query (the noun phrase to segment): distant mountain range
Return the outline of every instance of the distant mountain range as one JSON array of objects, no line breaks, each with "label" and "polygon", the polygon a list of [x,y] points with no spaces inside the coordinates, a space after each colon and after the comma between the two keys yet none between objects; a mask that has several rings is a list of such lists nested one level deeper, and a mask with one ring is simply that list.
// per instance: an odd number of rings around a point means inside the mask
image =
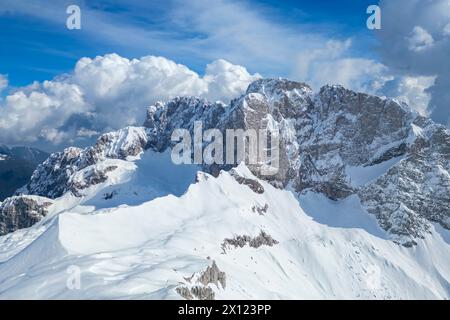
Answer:
[{"label": "distant mountain range", "polygon": [[11,195],[19,188],[28,182],[36,166],[44,161],[49,156],[47,153],[37,149],[29,147],[11,147],[3,145],[0,145],[0,201],[3,201],[7,197]]},{"label": "distant mountain range", "polygon": [[[71,147],[53,154],[35,170],[28,183],[15,195],[0,203],[0,299],[357,299],[450,299],[450,131],[396,100],[355,92],[340,86],[327,85],[314,92],[307,84],[283,79],[261,79],[252,83],[244,94],[227,105],[194,97],[179,97],[149,107],[143,126],[126,128],[101,135],[94,145],[86,148]],[[198,121],[204,130],[216,129],[221,133],[232,129],[263,130],[279,136],[279,170],[272,176],[261,174],[268,162],[221,164],[176,164],[172,156],[178,145],[171,137],[180,127],[187,136],[195,136]],[[226,156],[237,152],[232,142],[222,148]],[[68,282],[71,278],[80,280],[76,286]],[[265,150],[278,151],[271,143]]]}]

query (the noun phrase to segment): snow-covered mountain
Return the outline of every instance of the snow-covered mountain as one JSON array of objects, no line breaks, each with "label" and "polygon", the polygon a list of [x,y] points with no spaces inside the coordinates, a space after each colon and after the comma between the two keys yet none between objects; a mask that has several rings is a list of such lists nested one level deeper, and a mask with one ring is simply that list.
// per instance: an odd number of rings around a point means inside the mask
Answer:
[{"label": "snow-covered mountain", "polygon": [[[226,105],[191,97],[181,97],[150,107],[143,127],[130,127],[101,136],[95,145],[86,149],[72,148],[51,155],[34,173],[29,183],[0,205],[0,298],[138,298],[192,299],[253,298],[368,298],[385,299],[408,298],[450,298],[450,133],[444,128],[419,115],[397,101],[354,92],[338,86],[325,86],[316,94],[306,84],[280,79],[261,79],[251,84],[245,94]],[[170,157],[173,129],[185,128],[192,132],[196,121],[201,121],[204,129],[278,129],[280,133],[280,169],[275,176],[263,176],[259,164],[211,165],[174,165]],[[79,286],[70,286],[75,275]]]}]

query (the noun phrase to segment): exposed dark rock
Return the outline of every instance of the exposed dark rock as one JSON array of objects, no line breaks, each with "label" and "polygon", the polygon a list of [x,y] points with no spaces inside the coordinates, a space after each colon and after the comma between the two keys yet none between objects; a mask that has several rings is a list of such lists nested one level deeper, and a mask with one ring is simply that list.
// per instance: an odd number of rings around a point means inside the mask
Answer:
[{"label": "exposed dark rock", "polygon": [[[196,299],[201,300],[215,300],[215,293],[209,285],[214,284],[218,289],[220,282],[222,289],[226,289],[226,274],[219,269],[214,260],[211,266],[208,266],[207,269],[199,274],[195,282],[202,285],[187,286],[177,287],[176,289],[177,293],[184,298],[188,300]],[[184,279],[190,284],[195,275],[194,273],[191,277]]]},{"label": "exposed dark rock", "polygon": [[49,155],[46,153],[37,149],[28,147],[11,147],[0,145],[0,201],[2,201],[8,197],[14,195],[15,191],[27,184],[36,167],[46,159]]},{"label": "exposed dark rock", "polygon": [[405,143],[401,143],[400,145],[392,148],[387,151],[381,156],[380,157],[373,160],[368,166],[378,164],[391,159],[394,158],[401,156],[405,154],[407,149],[407,144]]},{"label": "exposed dark rock", "polygon": [[215,294],[213,290],[209,287],[201,286],[195,286],[191,288],[191,292],[197,299],[202,300],[214,300],[215,298]]},{"label": "exposed dark rock", "polygon": [[47,208],[51,205],[50,201],[41,203],[25,196],[17,196],[15,197],[7,198],[4,202],[0,204],[0,236],[16,231],[16,230],[30,227],[46,216],[48,212]]},{"label": "exposed dark rock", "polygon": [[95,185],[105,182],[107,179],[107,173],[115,170],[118,166],[109,166],[101,170],[94,167],[89,170],[84,171],[82,178],[75,181],[70,180],[68,184],[68,188],[72,193],[74,195],[79,197],[82,196],[80,191],[88,188]]},{"label": "exposed dark rock", "polygon": [[194,298],[194,297],[191,292],[191,289],[187,287],[177,287],[176,290],[177,293],[182,297],[187,300],[193,300]]},{"label": "exposed dark rock", "polygon": [[[229,106],[191,97],[178,97],[164,104],[158,103],[148,109],[145,128],[126,129],[102,136],[94,147],[84,149],[70,148],[61,153],[53,155],[35,171],[27,187],[28,193],[55,198],[70,190],[80,194],[83,187],[104,181],[105,176],[97,172],[87,176],[87,181],[81,182],[71,189],[74,174],[107,158],[122,159],[136,155],[148,148],[161,152],[173,146],[171,135],[175,129],[182,128],[193,133],[194,121],[201,121],[203,130],[219,129],[224,136],[227,129],[258,130],[279,131],[279,169],[274,175],[268,176],[263,174],[264,161],[246,164],[253,174],[279,188],[289,187],[299,193],[311,191],[322,193],[331,199],[338,200],[353,195],[358,195],[363,206],[378,219],[380,225],[400,243],[412,243],[428,234],[431,221],[449,229],[450,159],[450,135],[447,129],[413,112],[409,107],[394,100],[351,91],[339,86],[324,86],[315,94],[307,84],[281,79],[261,79],[251,84],[244,95],[233,100]],[[393,159],[403,160],[393,165],[387,173],[363,185],[355,185],[346,170],[350,167],[367,167],[381,164]],[[202,170],[215,176],[222,170],[230,170],[239,163],[204,165]],[[258,193],[263,193],[264,189],[257,179],[250,179],[236,175],[236,180]],[[226,159],[226,145],[223,155]]]},{"label": "exposed dark rock", "polygon": [[[450,153],[441,153],[437,148],[442,148],[442,144],[424,143],[420,138],[413,146],[414,152],[391,168],[388,172],[359,190],[358,194],[363,204],[371,214],[376,216],[382,228],[394,236],[394,240],[407,246],[415,245],[414,238],[421,239],[430,229],[430,222],[436,222],[446,229],[450,229],[449,215],[450,211],[450,188],[449,169]],[[450,139],[450,135],[444,131],[433,133],[434,138],[443,139]]]},{"label": "exposed dark rock", "polygon": [[117,196],[117,191],[114,190],[114,191],[107,193],[104,194],[103,198],[104,200],[108,200],[112,199],[116,194]]},{"label": "exposed dark rock", "polygon": [[[311,191],[322,193],[331,199],[338,200],[356,194],[360,196],[364,207],[377,217],[382,227],[395,237],[404,238],[401,242],[413,243],[413,239],[422,237],[427,233],[429,221],[438,222],[445,228],[449,229],[448,187],[450,183],[449,172],[450,137],[446,129],[411,111],[409,107],[394,100],[351,91],[339,86],[325,86],[316,94],[305,84],[282,79],[261,79],[251,84],[244,95],[232,101],[228,107],[193,98],[177,98],[165,104],[159,104],[149,109],[146,125],[149,129],[149,143],[156,151],[162,151],[171,146],[170,136],[174,128],[185,128],[192,132],[193,121],[201,120],[204,129],[217,128],[223,132],[227,129],[267,129],[269,120],[280,129],[280,155],[278,172],[272,176],[260,175],[260,165],[246,164],[254,175],[282,188],[289,184],[296,191],[300,193]],[[401,157],[405,158],[384,176],[363,186],[355,186],[346,171],[347,167],[368,167]],[[230,170],[230,166],[204,166],[205,171],[216,175],[219,170]],[[255,190],[260,190],[258,185],[243,178],[237,178],[241,183],[245,183]],[[439,181],[435,187],[431,181]]]},{"label": "exposed dark rock", "polygon": [[264,193],[264,187],[256,180],[243,177],[237,173],[233,169],[229,171],[231,172],[230,173],[239,184],[242,184],[248,186],[251,190],[255,192],[255,193],[262,194]]},{"label": "exposed dark rock", "polygon": [[226,276],[224,272],[220,271],[215,262],[214,260],[212,264],[212,265],[207,268],[200,276],[198,280],[201,283],[205,286],[206,286],[211,283],[216,285],[218,287],[219,282],[223,288],[225,289],[226,285]]},{"label": "exposed dark rock", "polygon": [[209,177],[206,173],[202,172],[197,172],[195,179],[195,183],[202,182],[200,181],[205,181],[209,179]]},{"label": "exposed dark rock", "polygon": [[196,299],[201,300],[214,300],[215,298],[215,294],[213,290],[209,287],[201,286],[194,286],[189,288],[187,287],[178,287],[176,288],[176,292],[185,299],[190,300]]},{"label": "exposed dark rock", "polygon": [[118,131],[105,134],[100,137],[94,146],[85,149],[75,148],[68,148],[61,152],[52,154],[45,162],[37,167],[26,187],[28,194],[39,195],[54,199],[61,196],[66,192],[70,191],[77,195],[81,194],[81,190],[97,183],[101,183],[105,181],[107,172],[111,171],[113,167],[109,167],[103,172],[93,168],[85,172],[86,181],[73,181],[74,174],[98,163],[106,159],[120,159],[124,160],[128,157],[134,157],[140,154],[147,146],[147,136],[145,128],[129,127]]}]

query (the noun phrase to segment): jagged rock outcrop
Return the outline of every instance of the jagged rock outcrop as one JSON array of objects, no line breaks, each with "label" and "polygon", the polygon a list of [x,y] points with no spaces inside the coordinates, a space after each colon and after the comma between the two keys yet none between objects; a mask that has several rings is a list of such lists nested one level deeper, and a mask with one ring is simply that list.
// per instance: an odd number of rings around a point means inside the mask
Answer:
[{"label": "jagged rock outcrop", "polygon": [[258,205],[252,206],[252,211],[258,213],[259,215],[263,215],[268,212],[269,207],[267,203],[263,206]]},{"label": "jagged rock outcrop", "polygon": [[[212,261],[212,264],[206,268],[206,270],[198,274],[193,274],[190,278],[185,278],[187,285],[185,286],[176,287],[176,291],[179,295],[188,300],[191,300],[195,298],[199,300],[215,300],[215,294],[213,290],[210,286],[210,284],[214,284],[218,288],[226,289],[226,274],[219,269],[215,261]],[[194,285],[190,284],[194,283]]]},{"label": "jagged rock outcrop", "polygon": [[[80,190],[85,189],[91,186],[105,181],[107,173],[116,169],[113,165],[102,169],[93,167],[96,164],[106,159],[125,159],[137,156],[146,149],[147,141],[147,135],[144,128],[134,127],[129,127],[118,131],[105,134],[99,137],[95,145],[86,149],[74,148],[68,148],[61,152],[52,154],[44,163],[37,167],[29,183],[20,192],[52,198],[57,198],[70,191],[77,196]],[[73,178],[74,174],[91,166],[91,168],[82,173],[85,179],[74,181]]]},{"label": "jagged rock outcrop", "polygon": [[7,199],[2,203],[0,203],[0,236],[13,232],[19,229],[30,227],[39,221],[48,214],[48,207],[52,204],[51,200],[38,197],[17,196],[15,197],[11,197]]},{"label": "jagged rock outcrop", "polygon": [[213,261],[211,266],[208,266],[206,270],[202,273],[200,275],[198,279],[198,283],[199,282],[205,286],[212,284],[217,285],[215,286],[219,288],[219,283],[225,290],[226,286],[226,276],[224,272],[220,271],[215,261]]},{"label": "jagged rock outcrop", "polygon": [[[246,130],[251,129],[271,132],[279,128],[283,137],[280,142],[280,153],[278,171],[275,175],[264,177],[275,185],[284,186],[288,183],[290,173],[292,169],[290,158],[295,156],[295,143],[294,120],[291,121],[288,117],[301,116],[311,103],[312,90],[307,84],[283,80],[258,80],[249,86],[246,94],[234,100],[227,106],[220,102],[210,103],[206,100],[193,97],[178,97],[165,104],[158,103],[148,109],[147,119],[144,125],[148,128],[149,136],[149,146],[160,153],[175,144],[171,140],[172,131],[180,128],[187,129],[193,135],[195,121],[201,121],[203,130],[214,129],[220,130],[225,138],[227,129],[239,129]],[[235,157],[236,163],[219,165],[203,165],[205,171],[217,175],[221,169],[227,170],[239,163]],[[246,163],[257,176],[261,176],[261,163],[256,164]],[[226,159],[226,144],[222,153]]]},{"label": "jagged rock outcrop", "polygon": [[[389,233],[399,243],[410,245],[426,235],[432,222],[449,229],[450,144],[449,131],[412,111],[409,107],[394,100],[352,91],[339,86],[324,86],[315,94],[307,84],[281,79],[260,79],[251,84],[244,95],[233,100],[228,106],[219,102],[213,103],[194,97],[178,97],[166,103],[158,103],[149,108],[143,128],[129,128],[101,136],[94,147],[85,149],[71,148],[53,155],[36,170],[24,193],[56,198],[69,191],[76,195],[82,190],[105,180],[114,166],[104,166],[100,169],[94,166],[105,159],[125,159],[132,157],[149,148],[160,153],[174,146],[171,136],[175,129],[187,129],[193,134],[195,121],[200,121],[203,130],[218,129],[225,135],[226,129],[261,129],[279,133],[279,156],[278,171],[272,175],[262,174],[263,161],[247,165],[254,175],[280,188],[288,188],[300,194],[310,191],[322,193],[331,199],[338,200],[353,195],[358,195],[364,208],[376,217],[381,227]],[[350,172],[352,168],[367,169],[376,168],[380,165],[387,167],[384,171],[362,183],[357,183]],[[231,170],[237,163],[202,165],[205,172],[216,175],[222,170]],[[234,176],[239,183],[244,183],[258,193],[264,192],[262,185],[256,180],[250,181],[243,177]],[[76,173],[84,178],[77,180],[73,179]],[[226,159],[226,144],[223,151]]]}]

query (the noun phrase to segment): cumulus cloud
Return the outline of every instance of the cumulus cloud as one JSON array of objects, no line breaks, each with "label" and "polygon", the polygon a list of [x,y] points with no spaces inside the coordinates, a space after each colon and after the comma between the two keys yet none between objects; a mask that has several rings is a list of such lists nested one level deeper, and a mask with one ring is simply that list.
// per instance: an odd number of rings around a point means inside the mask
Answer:
[{"label": "cumulus cloud", "polygon": [[383,17],[382,28],[377,32],[380,40],[380,52],[383,64],[390,68],[391,72],[408,77],[435,77],[435,81],[425,92],[431,96],[427,110],[435,121],[446,124],[450,119],[450,65],[448,56],[450,51],[450,37],[448,36],[450,16],[450,6],[448,0],[421,1],[415,0],[382,0],[380,4]]},{"label": "cumulus cloud", "polygon": [[419,26],[415,26],[412,31],[412,35],[408,38],[409,48],[411,50],[417,52],[419,52],[426,49],[430,47],[434,44],[434,40],[431,34],[427,33],[429,32],[423,28]]},{"label": "cumulus cloud", "polygon": [[350,57],[348,52],[352,44],[351,38],[344,41],[331,40],[326,43],[322,48],[310,50],[301,53],[297,56],[296,65],[292,77],[298,79],[308,82],[316,89],[326,84],[339,84],[354,90],[374,93],[378,91],[387,81],[392,80],[392,76],[388,73],[388,68],[382,64],[370,59]]},{"label": "cumulus cloud", "polygon": [[443,35],[446,36],[450,36],[450,23],[449,23],[446,25],[445,26],[443,30]]},{"label": "cumulus cloud", "polygon": [[78,61],[72,73],[59,76],[51,81],[37,82],[16,91],[6,97],[0,109],[0,136],[5,143],[31,143],[44,140],[57,144],[70,144],[79,139],[89,138],[102,132],[132,125],[143,123],[146,107],[158,100],[166,100],[181,95],[193,95],[226,102],[242,93],[251,82],[259,78],[258,74],[252,75],[243,67],[232,64],[224,60],[217,60],[207,66],[203,77],[187,67],[162,57],[149,56],[130,60],[115,54],[103,55],[94,59],[83,58]]}]

